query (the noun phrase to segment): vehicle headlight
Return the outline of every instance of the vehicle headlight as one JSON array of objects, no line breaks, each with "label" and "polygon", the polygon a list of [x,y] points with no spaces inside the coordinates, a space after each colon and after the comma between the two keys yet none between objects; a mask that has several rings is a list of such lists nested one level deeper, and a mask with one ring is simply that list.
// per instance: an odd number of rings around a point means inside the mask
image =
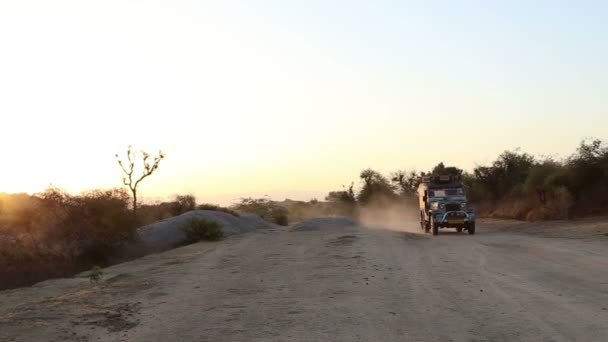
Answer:
[{"label": "vehicle headlight", "polygon": [[466,209],[467,205],[466,206],[466,202],[464,202],[460,204],[461,209]]},{"label": "vehicle headlight", "polygon": [[438,202],[435,202],[431,203],[431,209],[438,209],[440,207]]},{"label": "vehicle headlight", "polygon": [[445,209],[445,203],[439,203],[439,208],[441,209]]}]

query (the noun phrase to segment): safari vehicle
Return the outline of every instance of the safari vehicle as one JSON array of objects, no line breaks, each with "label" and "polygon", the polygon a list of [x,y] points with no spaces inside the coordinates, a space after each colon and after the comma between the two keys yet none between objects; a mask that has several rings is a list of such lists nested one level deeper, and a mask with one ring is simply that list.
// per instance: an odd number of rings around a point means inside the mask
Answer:
[{"label": "safari vehicle", "polygon": [[457,232],[461,232],[466,229],[469,234],[475,234],[475,221],[476,219],[474,211],[468,207],[464,190],[460,177],[447,175],[435,176],[422,177],[418,190],[420,210],[420,220],[421,228],[427,233],[432,230],[432,235],[438,235],[440,228],[455,228]]}]

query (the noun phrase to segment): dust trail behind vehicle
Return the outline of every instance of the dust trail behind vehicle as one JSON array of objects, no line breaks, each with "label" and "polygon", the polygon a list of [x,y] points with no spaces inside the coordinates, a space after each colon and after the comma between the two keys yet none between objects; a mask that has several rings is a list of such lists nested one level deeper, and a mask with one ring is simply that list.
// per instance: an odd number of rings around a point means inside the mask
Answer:
[{"label": "dust trail behind vehicle", "polygon": [[419,214],[415,203],[404,202],[406,203],[398,203],[382,206],[361,208],[360,211],[359,216],[361,224],[369,228],[376,229],[384,229],[419,234],[423,234],[424,232],[420,227],[419,218]]}]

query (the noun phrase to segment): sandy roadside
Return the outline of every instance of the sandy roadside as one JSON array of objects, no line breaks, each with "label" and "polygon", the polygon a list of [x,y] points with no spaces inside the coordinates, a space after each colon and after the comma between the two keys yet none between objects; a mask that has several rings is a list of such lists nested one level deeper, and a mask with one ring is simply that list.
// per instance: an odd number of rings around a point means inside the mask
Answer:
[{"label": "sandy roadside", "polygon": [[[29,288],[0,292],[0,341],[211,341],[292,340],[296,341],[329,340],[356,341],[383,340],[508,341],[512,340],[601,341],[608,335],[608,235],[608,220],[601,219],[549,224],[533,224],[496,220],[482,221],[478,234],[473,236],[446,232],[438,237],[377,227],[326,228],[315,231],[294,232],[287,228],[259,231],[232,237],[218,243],[200,243],[108,268],[101,284],[91,285],[86,277],[48,281]],[[409,225],[402,230],[415,231]]]}]

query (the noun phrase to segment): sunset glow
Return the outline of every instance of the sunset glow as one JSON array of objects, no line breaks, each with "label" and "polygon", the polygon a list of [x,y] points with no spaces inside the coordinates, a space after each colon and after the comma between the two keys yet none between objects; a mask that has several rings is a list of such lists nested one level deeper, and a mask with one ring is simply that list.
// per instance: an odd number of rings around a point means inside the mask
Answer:
[{"label": "sunset glow", "polygon": [[2,118],[0,141],[3,151],[0,192],[37,192],[52,184],[75,192],[94,188],[120,186],[121,175],[113,154],[125,152],[128,145],[154,152],[161,149],[168,154],[155,175],[141,189],[146,200],[160,199],[178,193],[194,192],[201,201],[226,204],[239,197],[267,194],[275,198],[311,199],[357,180],[360,170],[369,166],[384,172],[402,169],[426,170],[441,161],[470,170],[477,164],[488,162],[503,150],[519,147],[531,153],[564,156],[574,151],[580,140],[590,136],[606,139],[608,74],[607,3],[551,2],[541,10],[521,0],[501,3],[430,1],[295,1],[101,1],[4,1],[0,2],[0,114]]}]

